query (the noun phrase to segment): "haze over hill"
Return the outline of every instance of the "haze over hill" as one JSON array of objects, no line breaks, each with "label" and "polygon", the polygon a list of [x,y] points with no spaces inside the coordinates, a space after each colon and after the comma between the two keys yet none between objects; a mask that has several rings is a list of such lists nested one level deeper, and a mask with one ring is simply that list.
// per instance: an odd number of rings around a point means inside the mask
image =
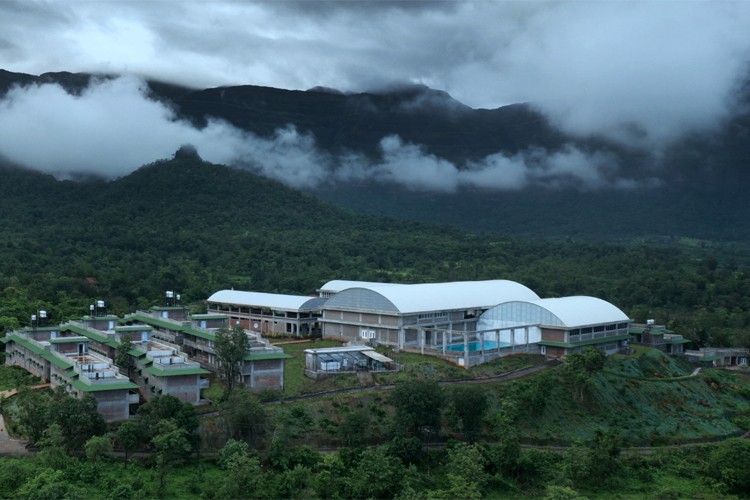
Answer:
[{"label": "haze over hill", "polygon": [[62,176],[87,172],[114,178],[156,159],[165,157],[184,143],[191,143],[210,161],[241,166],[296,187],[312,188],[342,184],[376,183],[399,186],[413,191],[452,192],[465,188],[511,191],[535,186],[589,190],[607,188],[650,188],[672,184],[724,185],[746,180],[745,158],[750,157],[750,119],[744,98],[730,119],[706,133],[692,133],[657,148],[626,145],[601,136],[572,136],[551,125],[549,119],[532,105],[518,104],[490,110],[469,108],[443,92],[420,86],[407,86],[374,93],[344,94],[320,88],[306,92],[247,86],[195,90],[128,77],[94,77],[84,74],[50,73],[37,77],[3,71],[0,75],[2,99],[0,154],[13,161]]},{"label": "haze over hill", "polygon": [[469,229],[531,235],[614,238],[641,236],[735,240],[743,239],[747,210],[742,187],[748,182],[747,160],[750,156],[750,115],[745,91],[738,92],[733,115],[705,133],[695,132],[653,148],[618,142],[603,136],[573,136],[554,126],[547,117],[531,104],[518,104],[492,109],[473,109],[453,99],[449,94],[422,86],[402,86],[376,92],[347,94],[328,89],[293,91],[253,86],[225,87],[200,90],[162,82],[146,81],[131,76],[48,73],[37,76],[0,71],[0,153],[9,163],[34,168],[63,178],[120,177],[153,160],[169,157],[181,144],[193,144],[204,159],[244,168],[294,187],[312,190],[321,197],[356,210],[461,226]]}]

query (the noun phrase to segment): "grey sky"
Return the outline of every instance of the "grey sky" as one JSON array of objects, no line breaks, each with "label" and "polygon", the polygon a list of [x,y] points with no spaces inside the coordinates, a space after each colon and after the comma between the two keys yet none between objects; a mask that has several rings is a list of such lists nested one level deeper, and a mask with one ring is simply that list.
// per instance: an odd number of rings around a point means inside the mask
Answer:
[{"label": "grey sky", "polygon": [[[750,1],[319,1],[271,2],[219,1],[0,1],[0,68],[34,74],[50,71],[124,72],[199,87],[256,84],[298,90],[318,85],[356,92],[401,82],[420,83],[447,91],[458,100],[473,107],[493,108],[516,102],[532,102],[568,132],[583,135],[599,133],[653,150],[691,129],[711,128],[731,112],[737,83],[746,77],[750,59]],[[412,146],[384,141],[384,151],[399,159]],[[19,121],[25,112],[19,101],[34,109],[30,99],[36,95],[21,96],[12,110]],[[165,126],[165,132],[178,137],[187,132]],[[53,101],[73,107],[75,104],[56,94]],[[104,89],[91,98],[106,99]]]}]

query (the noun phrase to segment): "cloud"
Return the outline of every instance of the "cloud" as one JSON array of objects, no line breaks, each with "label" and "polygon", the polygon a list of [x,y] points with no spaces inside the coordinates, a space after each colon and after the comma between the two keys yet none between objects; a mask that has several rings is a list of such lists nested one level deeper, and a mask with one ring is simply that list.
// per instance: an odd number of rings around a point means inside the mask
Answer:
[{"label": "cloud", "polygon": [[58,70],[133,73],[196,87],[249,84],[295,89],[323,86],[358,92],[399,82],[424,84],[450,92],[457,100],[473,107],[493,108],[517,102],[533,103],[568,132],[582,136],[597,134],[648,149],[659,148],[688,131],[712,128],[733,110],[733,96],[739,79],[746,78],[750,51],[750,1],[636,1],[598,2],[560,1],[518,2],[351,2],[323,1],[255,2],[94,2],[75,0],[68,2],[4,1],[0,3],[0,58],[8,70],[35,73]]},{"label": "cloud", "polygon": [[212,162],[238,166],[298,188],[314,188],[325,184],[367,181],[400,186],[414,191],[453,192],[463,188],[478,188],[496,190],[515,190],[533,186],[588,189],[632,187],[640,183],[623,176],[615,158],[603,152],[585,152],[571,145],[555,152],[537,148],[511,156],[493,154],[462,169],[447,160],[425,152],[420,145],[408,143],[394,135],[384,137],[379,143],[380,157],[374,160],[358,152],[333,155],[318,148],[313,135],[300,133],[292,125],[276,130],[271,137],[265,138],[240,130],[221,120],[211,120],[201,129],[178,119],[172,109],[147,97],[145,82],[133,77],[95,80],[78,95],[70,95],[55,83],[13,88],[0,102],[0,155],[11,161],[62,177],[78,174],[92,174],[113,178],[125,175],[144,164],[170,157],[182,144],[193,144],[203,158]]}]

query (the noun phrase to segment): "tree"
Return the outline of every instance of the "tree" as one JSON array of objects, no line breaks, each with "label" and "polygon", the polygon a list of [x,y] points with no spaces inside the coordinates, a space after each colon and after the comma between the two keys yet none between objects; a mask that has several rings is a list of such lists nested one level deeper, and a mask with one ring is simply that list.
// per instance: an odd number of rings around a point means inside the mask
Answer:
[{"label": "tree", "polygon": [[159,490],[163,491],[166,474],[167,470],[174,465],[183,461],[191,453],[192,449],[188,434],[186,430],[177,426],[172,419],[168,419],[159,422],[156,431],[156,435],[152,438],[151,442],[155,452],[157,468],[159,473]]},{"label": "tree", "polygon": [[238,441],[230,440],[220,454],[223,459],[220,466],[225,472],[224,478],[218,485],[216,498],[265,498],[265,477],[258,458],[247,454]]},{"label": "tree", "polygon": [[221,405],[222,416],[224,416],[228,425],[230,433],[234,438],[243,440],[252,446],[256,445],[264,435],[266,431],[267,420],[266,413],[257,397],[249,391],[240,389],[231,392],[226,402]]},{"label": "tree", "polygon": [[460,418],[462,431],[471,442],[476,441],[481,432],[484,414],[487,408],[487,400],[485,391],[482,387],[474,386],[457,386],[451,393],[451,401],[455,414]]},{"label": "tree", "polygon": [[53,423],[44,431],[43,436],[39,441],[38,444],[41,449],[39,456],[41,460],[46,466],[56,470],[64,469],[69,462],[69,458],[66,453],[64,444],[64,440],[61,427],[58,423]]},{"label": "tree", "polygon": [[437,382],[426,380],[413,380],[398,385],[391,393],[391,400],[396,412],[394,426],[395,434],[408,435],[419,435],[423,429],[433,431],[440,428],[441,410],[444,399],[444,394]]},{"label": "tree", "polygon": [[74,398],[64,392],[56,392],[49,410],[51,420],[60,425],[65,446],[68,452],[81,449],[86,441],[93,436],[103,434],[106,430],[106,425],[102,416],[97,410],[97,402],[92,396],[86,396],[81,399]]},{"label": "tree", "polygon": [[132,337],[126,333],[121,336],[120,343],[117,345],[115,357],[115,364],[125,370],[127,376],[130,377],[132,366],[132,358],[129,352],[132,348]]},{"label": "tree", "polygon": [[221,376],[226,380],[228,392],[231,392],[234,387],[236,381],[240,378],[243,361],[248,349],[248,339],[244,330],[239,326],[235,326],[231,328],[222,328],[217,331],[214,343],[214,348],[218,359]]},{"label": "tree", "polygon": [[389,454],[386,446],[365,449],[353,470],[348,485],[350,491],[348,496],[352,498],[392,498],[399,493],[402,487],[402,482],[406,469],[402,462],[396,457]]},{"label": "tree", "polygon": [[342,442],[345,446],[356,448],[365,445],[368,437],[368,430],[370,427],[370,419],[369,414],[364,411],[358,411],[354,410],[345,414],[338,426],[337,432]]},{"label": "tree", "polygon": [[49,410],[51,398],[40,391],[35,391],[24,389],[17,395],[18,405],[18,417],[19,423],[25,434],[32,443],[38,443],[43,436],[45,429],[51,424]]},{"label": "tree", "polygon": [[188,437],[194,447],[197,447],[199,440],[196,431],[200,424],[195,408],[191,404],[183,402],[171,395],[161,395],[156,397],[147,403],[140,406],[138,412],[140,419],[139,423],[141,426],[142,438],[147,442],[151,442],[153,438],[159,430],[158,427],[160,422],[166,420],[170,420],[179,428],[185,430]]},{"label": "tree", "polygon": [[84,447],[87,460],[93,462],[97,462],[103,458],[108,458],[112,455],[113,447],[111,437],[108,435],[103,435],[101,436],[94,436],[87,440]]},{"label": "tree", "polygon": [[129,454],[137,448],[138,444],[142,441],[143,435],[143,431],[140,423],[130,420],[123,423],[117,430],[117,438],[125,454],[125,463],[127,467]]},{"label": "tree", "polygon": [[602,370],[606,362],[606,353],[592,347],[588,347],[582,351],[575,352],[567,355],[565,362],[565,370],[572,382],[574,389],[573,394],[575,399],[579,401],[583,400],[586,390],[590,387],[593,382],[593,374]]}]

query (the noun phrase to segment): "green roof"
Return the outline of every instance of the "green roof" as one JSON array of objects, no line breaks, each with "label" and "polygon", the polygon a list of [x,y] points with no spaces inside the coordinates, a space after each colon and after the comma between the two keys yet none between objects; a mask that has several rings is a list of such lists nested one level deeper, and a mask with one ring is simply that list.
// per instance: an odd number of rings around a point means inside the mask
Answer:
[{"label": "green roof", "polygon": [[86,392],[99,392],[104,391],[137,389],[138,385],[132,382],[128,381],[109,383],[88,384],[79,379],[71,382],[72,386],[77,389]]},{"label": "green roof", "polygon": [[673,338],[671,339],[665,339],[665,343],[670,344],[684,344],[689,343],[692,341],[691,340],[683,338]]},{"label": "green roof", "polygon": [[146,356],[146,352],[147,351],[134,348],[130,350],[129,349],[128,354],[134,357],[139,358]]},{"label": "green roof", "polygon": [[180,332],[209,340],[215,340],[215,334],[166,320],[142,314],[136,313],[128,318],[128,320],[138,320],[151,325],[168,330],[176,332]]},{"label": "green roof", "polygon": [[213,333],[190,327],[185,327],[182,331],[187,334],[191,335],[208,340],[214,341],[216,337],[214,333]]},{"label": "green roof", "polygon": [[574,348],[582,346],[595,345],[618,341],[623,340],[627,340],[631,338],[631,335],[627,334],[613,336],[581,341],[572,343],[568,342],[563,342],[543,340],[537,343],[540,345],[544,346],[568,348]]},{"label": "green roof", "polygon": [[34,327],[27,327],[23,328],[23,331],[29,332],[38,331],[57,331],[61,328],[57,325],[54,326]]},{"label": "green roof", "polygon": [[78,343],[83,341],[87,342],[89,341],[88,337],[80,338],[84,336],[78,336],[76,337],[61,337],[50,339],[49,342],[53,344],[68,343]]},{"label": "green roof", "polygon": [[58,356],[49,351],[42,354],[42,357],[47,360],[51,363],[55,365],[64,370],[66,370],[74,367],[74,363]]},{"label": "green roof", "polygon": [[290,355],[282,352],[278,353],[264,353],[266,354],[260,353],[256,354],[252,353],[245,356],[243,359],[253,361],[257,360],[278,359],[289,359],[294,357]]},{"label": "green roof", "polygon": [[117,326],[113,329],[117,332],[138,331],[149,331],[153,328],[149,325],[125,325],[123,326]]},{"label": "green roof", "polygon": [[90,330],[84,327],[72,324],[61,325],[61,331],[70,331],[86,337],[92,340],[114,347],[115,347],[119,344],[113,339],[109,339],[105,334],[98,333]]},{"label": "green roof", "polygon": [[23,346],[34,353],[39,355],[43,354],[46,350],[42,346],[35,342],[25,338],[15,335],[11,335],[2,340],[6,343],[10,341],[13,341]]},{"label": "green roof", "polygon": [[209,371],[199,367],[193,367],[177,368],[165,369],[156,364],[145,369],[149,373],[156,376],[165,377],[187,375],[201,375],[210,373]]}]

